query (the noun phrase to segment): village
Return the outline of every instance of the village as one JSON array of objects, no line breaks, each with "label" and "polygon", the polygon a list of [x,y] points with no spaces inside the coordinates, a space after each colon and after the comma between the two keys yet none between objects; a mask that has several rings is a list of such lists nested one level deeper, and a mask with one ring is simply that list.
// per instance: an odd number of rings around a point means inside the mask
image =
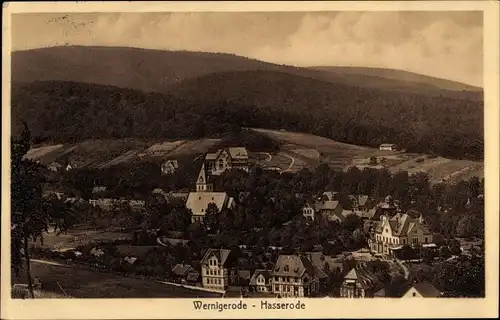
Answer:
[{"label": "village", "polygon": [[[322,297],[326,296],[348,298],[389,297],[443,297],[449,295],[445,286],[438,287],[430,274],[446,265],[461,264],[464,260],[482,257],[483,241],[475,237],[446,237],[431,230],[429,216],[411,207],[417,207],[418,195],[409,197],[404,203],[393,194],[347,193],[328,188],[312,193],[296,192],[285,195],[261,190],[266,181],[248,185],[238,191],[224,189],[233,174],[235,180],[270,175],[271,179],[291,179],[300,173],[287,175],[271,168],[264,170],[250,160],[250,152],[244,147],[229,147],[202,154],[201,168],[191,190],[165,190],[158,188],[151,189],[151,199],[117,199],[105,197],[107,186],[95,185],[88,199],[52,190],[44,193],[45,198],[61,203],[68,208],[88,205],[101,215],[133,215],[140,224],[128,223],[126,227],[118,223],[101,229],[117,236],[98,239],[88,235],[100,233],[88,227],[65,246],[58,243],[59,236],[48,234],[46,238],[53,238],[51,245],[33,244],[33,259],[39,263],[54,263],[60,266],[84,268],[160,282],[164,285],[189,290],[188,296],[202,297],[213,294],[225,297]],[[161,175],[174,175],[182,164],[176,159],[166,159],[161,164]],[[77,170],[76,165],[69,162],[64,165],[53,163],[46,169],[54,173]],[[465,207],[483,206],[484,196],[479,194],[467,197]],[[34,274],[39,287],[51,288],[48,280]],[[277,241],[267,240],[262,234],[277,232]],[[451,204],[440,204],[439,212],[451,211]],[[380,145],[380,150],[393,150],[394,144]],[[246,211],[256,209],[261,217],[253,217]],[[168,213],[157,217],[149,212],[156,210]],[[270,211],[285,210],[286,218]],[[66,290],[59,284],[52,287],[52,291]],[[295,237],[303,230],[306,234],[297,241]],[[13,286],[19,290],[25,285],[19,283]],[[243,230],[233,235],[233,229]],[[237,223],[240,212],[244,216]],[[176,297],[185,297],[182,292]]]}]

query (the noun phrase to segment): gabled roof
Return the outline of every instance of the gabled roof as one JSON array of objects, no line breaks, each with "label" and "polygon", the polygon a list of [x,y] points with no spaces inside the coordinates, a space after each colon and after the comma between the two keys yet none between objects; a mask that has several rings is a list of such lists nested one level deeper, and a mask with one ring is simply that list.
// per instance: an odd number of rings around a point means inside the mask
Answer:
[{"label": "gabled roof", "polygon": [[370,272],[364,265],[358,265],[350,270],[343,280],[353,280],[360,284],[364,289],[372,289],[376,288],[380,286],[379,282],[375,275]]},{"label": "gabled roof", "polygon": [[232,159],[248,159],[248,153],[245,147],[232,147],[228,149],[229,155],[230,155]]},{"label": "gabled roof", "polygon": [[265,283],[268,283],[271,275],[271,273],[269,270],[263,269],[256,269],[251,278],[249,284],[252,285],[257,285],[257,279],[261,274],[265,279]]},{"label": "gabled roof", "polygon": [[222,153],[223,149],[218,149],[217,152],[213,153],[207,153],[205,157],[205,160],[216,160],[219,156]]},{"label": "gabled roof", "polygon": [[92,191],[93,193],[102,192],[106,191],[107,188],[104,186],[95,186]]},{"label": "gabled roof", "polygon": [[424,297],[439,297],[442,295],[440,291],[431,284],[430,283],[425,281],[426,282],[421,282],[413,284],[413,288],[417,291]]},{"label": "gabled roof", "polygon": [[366,205],[366,204],[368,201],[369,200],[369,196],[367,195],[359,195],[358,198],[358,205],[362,206]]},{"label": "gabled roof", "polygon": [[339,192],[333,191],[324,191],[322,195],[327,197],[329,201],[332,201],[335,197],[336,196],[340,193]]},{"label": "gabled roof", "polygon": [[172,272],[173,274],[177,276],[186,276],[189,271],[193,269],[191,266],[192,265],[184,264],[177,264],[173,267]]},{"label": "gabled roof", "polygon": [[186,277],[186,280],[191,281],[197,281],[200,275],[199,272],[193,269],[189,270]]},{"label": "gabled roof", "polygon": [[212,255],[216,256],[219,262],[219,264],[223,266],[226,262],[231,252],[230,250],[226,249],[215,249],[209,248],[211,249],[208,249],[203,258],[201,261],[201,264],[208,264],[208,260]]},{"label": "gabled roof", "polygon": [[246,270],[238,269],[237,272],[237,274],[240,279],[249,280],[251,278],[251,274],[250,270]]},{"label": "gabled roof", "polygon": [[301,277],[306,271],[312,276],[316,275],[316,271],[313,265],[307,258],[297,255],[280,255],[277,260],[272,272],[273,275],[289,276],[296,277]]},{"label": "gabled roof", "polygon": [[204,215],[205,211],[210,203],[214,203],[219,211],[225,207],[231,205],[230,199],[225,192],[191,192],[188,196],[186,203],[186,207],[191,210],[193,214],[200,215]]},{"label": "gabled roof", "polygon": [[163,165],[165,166],[169,164],[171,164],[176,170],[179,167],[178,162],[177,160],[167,160]]},{"label": "gabled roof", "polygon": [[318,210],[334,210],[340,205],[339,202],[340,201],[325,201],[323,202],[316,202],[315,205],[315,209]]}]

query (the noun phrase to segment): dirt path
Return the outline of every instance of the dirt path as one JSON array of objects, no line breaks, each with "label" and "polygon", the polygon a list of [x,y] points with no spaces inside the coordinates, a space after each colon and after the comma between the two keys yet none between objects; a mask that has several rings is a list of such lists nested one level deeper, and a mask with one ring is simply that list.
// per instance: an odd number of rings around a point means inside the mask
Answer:
[{"label": "dirt path", "polygon": [[282,155],[290,159],[291,159],[291,163],[287,169],[282,171],[282,172],[286,172],[290,171],[293,166],[295,162],[295,159],[287,154],[283,153],[282,154]]}]

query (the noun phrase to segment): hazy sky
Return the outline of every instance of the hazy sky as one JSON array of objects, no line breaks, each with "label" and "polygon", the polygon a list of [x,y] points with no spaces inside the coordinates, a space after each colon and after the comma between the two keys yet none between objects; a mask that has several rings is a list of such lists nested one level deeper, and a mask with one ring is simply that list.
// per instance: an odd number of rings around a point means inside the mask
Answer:
[{"label": "hazy sky", "polygon": [[13,50],[20,50],[69,44],[76,45],[127,46],[145,48],[233,53],[270,62],[300,66],[327,65],[384,67],[411,71],[479,86],[483,85],[483,31],[482,12],[435,12],[320,12],[310,13],[294,12],[278,13],[274,12],[262,13],[81,13],[59,14],[25,14],[12,16],[12,40]]}]

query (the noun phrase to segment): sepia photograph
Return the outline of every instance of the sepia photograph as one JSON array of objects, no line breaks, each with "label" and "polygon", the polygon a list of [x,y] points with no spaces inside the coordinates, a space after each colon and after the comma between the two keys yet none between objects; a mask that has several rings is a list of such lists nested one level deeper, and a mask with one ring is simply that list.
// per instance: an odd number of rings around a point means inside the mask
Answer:
[{"label": "sepia photograph", "polygon": [[[72,299],[173,299],[172,306],[187,299],[192,313],[233,311],[240,309],[306,311],[310,300],[343,302],[367,300],[418,301],[424,298],[479,300],[486,298],[486,245],[495,245],[498,256],[498,233],[487,244],[486,227],[499,221],[486,222],[486,205],[499,177],[485,172],[486,127],[485,15],[483,10],[380,10],[346,9],[261,11],[171,10],[142,11],[98,10],[78,10],[10,13],[8,31],[9,87],[9,100],[2,113],[9,115],[10,130],[6,132],[10,159],[2,152],[9,179],[1,185],[8,190],[9,211],[1,210],[10,249],[2,244],[2,265],[8,253],[10,279],[2,275],[2,299],[57,301]],[[498,166],[498,158],[493,158],[488,166]]]}]

